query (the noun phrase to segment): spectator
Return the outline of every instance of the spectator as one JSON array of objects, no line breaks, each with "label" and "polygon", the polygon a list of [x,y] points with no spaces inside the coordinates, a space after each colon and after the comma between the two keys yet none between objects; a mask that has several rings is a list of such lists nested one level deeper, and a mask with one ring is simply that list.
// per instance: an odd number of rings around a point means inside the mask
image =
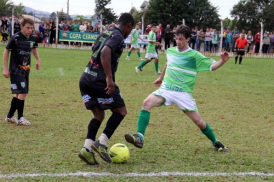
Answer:
[{"label": "spectator", "polygon": [[270,41],[270,45],[269,52],[272,53],[273,53],[274,45],[274,30],[272,34],[271,33],[272,37]]},{"label": "spectator", "polygon": [[88,33],[92,33],[91,26],[92,25],[88,25],[87,28],[86,32]]},{"label": "spectator", "polygon": [[229,52],[231,51],[231,47],[233,47],[231,45],[233,40],[231,39],[233,39],[232,34],[230,30],[230,27],[228,27],[228,29],[226,31],[226,36],[225,41],[226,45],[225,48],[226,46],[226,51]]},{"label": "spectator", "polygon": [[60,30],[64,29],[63,28],[64,23],[61,19],[61,22],[59,19],[59,24],[58,25]]},{"label": "spectator", "polygon": [[21,26],[21,22],[23,18],[22,15],[19,15],[18,21]]},{"label": "spectator", "polygon": [[79,27],[80,27],[77,21],[78,20],[75,20],[71,27],[71,30],[74,32],[79,32]]},{"label": "spectator", "polygon": [[194,28],[192,28],[190,41],[189,42],[189,47],[191,47],[194,51],[195,49],[196,40],[197,36],[197,33]]},{"label": "spectator", "polygon": [[39,30],[37,30],[35,31],[35,35],[37,42],[38,43],[42,43],[42,39],[41,34]]},{"label": "spectator", "polygon": [[7,28],[8,24],[7,26],[8,20],[6,18],[6,16],[3,16],[2,19],[1,23],[2,21],[1,26],[3,28],[5,24]]},{"label": "spectator", "polygon": [[21,30],[19,21],[17,20],[19,19],[16,19],[14,25],[14,34],[20,31]]},{"label": "spectator", "polygon": [[2,29],[2,18],[4,17],[0,16],[0,33]]},{"label": "spectator", "polygon": [[[112,22],[110,26],[108,27],[111,28],[115,28],[116,27],[115,22]],[[137,23],[140,24],[141,24],[141,22]],[[141,28],[141,25],[140,26]]]},{"label": "spectator", "polygon": [[95,27],[93,29],[93,33],[100,33],[100,31],[98,25],[99,24],[95,24]]},{"label": "spectator", "polygon": [[39,31],[41,35],[42,40],[44,37],[45,26],[44,21],[41,21],[40,25],[39,26]]},{"label": "spectator", "polygon": [[56,31],[58,31],[58,28],[56,28],[56,25],[54,21],[51,23],[51,27],[50,42],[51,44],[56,42],[55,38],[56,40]]},{"label": "spectator", "polygon": [[63,31],[69,31],[68,25],[65,25],[65,28],[63,28]]},{"label": "spectator", "polygon": [[270,44],[270,39],[274,38],[272,37],[274,36],[270,36],[269,32],[266,32],[263,37],[264,37],[263,42],[264,42],[263,47],[263,53],[268,53],[268,49]]},{"label": "spectator", "polygon": [[217,52],[218,50],[218,46],[219,36],[220,36],[217,30],[215,30],[217,29],[213,30],[212,37],[212,50],[213,52]]},{"label": "spectator", "polygon": [[233,39],[232,40],[232,52],[234,52],[234,48],[236,40],[240,37],[240,32],[237,27],[238,26],[235,26],[233,31],[232,32]]},{"label": "spectator", "polygon": [[223,39],[222,42],[222,51],[225,51],[225,43],[226,33],[226,29],[223,29],[223,33],[222,38]]},{"label": "spectator", "polygon": [[[176,37],[175,32],[176,34],[177,27],[174,27],[172,32],[173,34],[173,47],[177,46],[176,41]],[[160,32],[160,31],[159,30],[159,32]]]},{"label": "spectator", "polygon": [[165,34],[165,50],[167,50],[167,48],[170,48],[171,35],[172,31],[170,28],[170,26],[168,23],[167,26],[164,32]]},{"label": "spectator", "polygon": [[9,35],[12,36],[12,25],[13,21],[12,23],[12,17],[9,17],[9,19],[7,23],[8,31],[9,31]]},{"label": "spectator", "polygon": [[159,35],[158,39],[161,44],[162,37],[164,30],[161,23],[159,25],[160,32],[159,30],[158,37]]},{"label": "spectator", "polygon": [[198,31],[197,36],[197,41],[196,50],[199,51],[200,51],[200,47],[204,37],[204,34],[203,29],[200,29],[200,31]]},{"label": "spectator", "polygon": [[260,29],[257,34],[256,34],[254,38],[255,42],[255,53],[259,53],[260,45],[260,37],[261,39]]},{"label": "spectator", "polygon": [[109,29],[109,25],[105,25],[105,29],[103,30],[108,30]]},{"label": "spectator", "polygon": [[2,41],[3,43],[7,43],[7,38],[9,34],[7,27],[6,23],[5,25],[4,23],[2,30],[1,29]]},{"label": "spectator", "polygon": [[210,28],[206,28],[206,31],[204,37],[205,35],[205,42],[204,51],[210,51],[210,47],[211,37],[211,33],[209,29]]},{"label": "spectator", "polygon": [[252,35],[251,31],[248,31],[248,33],[246,37],[247,37],[248,45],[247,53],[248,52],[249,52],[251,44],[254,39],[253,35]]},{"label": "spectator", "polygon": [[84,21],[83,21],[81,25],[79,27],[79,31],[82,32],[86,32],[87,28],[87,27]]},{"label": "spectator", "polygon": [[46,23],[44,30],[44,38],[46,39],[46,43],[49,43],[50,32],[51,30],[51,25],[49,20],[47,20]]}]

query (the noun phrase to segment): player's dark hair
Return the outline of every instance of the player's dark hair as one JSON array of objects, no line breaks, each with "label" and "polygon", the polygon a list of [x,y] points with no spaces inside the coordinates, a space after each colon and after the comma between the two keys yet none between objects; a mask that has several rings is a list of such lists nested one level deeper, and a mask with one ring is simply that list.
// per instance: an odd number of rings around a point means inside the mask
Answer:
[{"label": "player's dark hair", "polygon": [[155,23],[154,24],[153,22],[152,27],[156,26],[155,27],[158,25]]},{"label": "player's dark hair", "polygon": [[184,35],[185,39],[189,38],[191,36],[191,32],[189,27],[185,25],[181,25],[181,27],[180,25],[178,29],[177,29],[175,34],[177,35],[182,34]]},{"label": "player's dark hair", "polygon": [[127,13],[124,13],[119,17],[118,24],[125,25],[129,23],[131,23],[132,26],[136,25],[135,24],[135,22],[131,14]]}]

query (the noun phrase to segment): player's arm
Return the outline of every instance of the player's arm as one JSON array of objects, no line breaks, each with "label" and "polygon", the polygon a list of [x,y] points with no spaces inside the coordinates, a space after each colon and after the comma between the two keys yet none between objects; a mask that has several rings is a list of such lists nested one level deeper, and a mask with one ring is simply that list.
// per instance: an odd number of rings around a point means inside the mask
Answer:
[{"label": "player's arm", "polygon": [[131,46],[132,38],[133,36],[131,34],[130,43],[129,43]]},{"label": "player's arm", "polygon": [[143,41],[144,42],[146,41],[144,40],[139,36],[139,39]]},{"label": "player's arm", "polygon": [[229,59],[230,58],[228,53],[226,52],[225,52],[221,54],[221,59],[218,61],[213,63],[212,67],[212,71],[213,71],[221,67],[224,63],[228,61]]},{"label": "player's arm", "polygon": [[100,59],[101,57],[101,63],[103,67],[104,71],[106,75],[106,79],[107,87],[105,89],[107,94],[109,94],[113,93],[115,89],[115,85],[113,81],[113,77],[111,69],[111,53],[112,51],[110,47],[108,46],[104,46],[103,50],[102,48]]},{"label": "player's arm", "polygon": [[37,61],[36,62],[36,70],[39,70],[40,68],[40,60],[38,52],[36,48],[33,48],[32,50],[32,54],[33,54]]},{"label": "player's arm", "polygon": [[11,52],[7,49],[5,49],[3,55],[3,75],[5,78],[9,78],[10,74],[8,67],[9,52]]},{"label": "player's arm", "polygon": [[153,84],[156,86],[160,86],[162,83],[165,73],[167,65],[167,62],[166,62],[162,72],[159,78],[154,81]]}]

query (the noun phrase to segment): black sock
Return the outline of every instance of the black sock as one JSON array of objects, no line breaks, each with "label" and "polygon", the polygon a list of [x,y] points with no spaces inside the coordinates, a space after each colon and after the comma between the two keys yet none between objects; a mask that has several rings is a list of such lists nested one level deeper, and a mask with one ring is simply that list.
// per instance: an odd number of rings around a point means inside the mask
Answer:
[{"label": "black sock", "polygon": [[18,99],[15,97],[14,96],[11,102],[11,106],[9,112],[7,116],[7,118],[9,118],[13,117],[15,112],[17,108],[16,109],[17,101]]},{"label": "black sock", "polygon": [[93,118],[90,122],[88,126],[88,129],[87,138],[92,140],[95,141],[96,135],[101,124],[102,123],[98,120]]},{"label": "black sock", "polygon": [[106,127],[103,132],[108,138],[109,140],[110,138],[113,134],[114,132],[117,128],[121,122],[123,120],[124,116],[117,112],[114,112],[110,118],[109,119],[107,123]]},{"label": "black sock", "polygon": [[237,64],[238,57],[235,57],[235,64]]},{"label": "black sock", "polygon": [[18,118],[19,120],[22,116],[23,118],[24,104],[24,100],[17,99],[17,106]]},{"label": "black sock", "polygon": [[242,57],[240,57],[239,59],[239,63],[240,65],[242,61]]}]

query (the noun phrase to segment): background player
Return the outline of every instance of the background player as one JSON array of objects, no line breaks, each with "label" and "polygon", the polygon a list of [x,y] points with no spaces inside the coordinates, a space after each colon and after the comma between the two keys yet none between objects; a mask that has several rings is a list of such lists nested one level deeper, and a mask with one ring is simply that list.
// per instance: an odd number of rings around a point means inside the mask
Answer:
[{"label": "background player", "polygon": [[242,56],[246,55],[245,54],[246,51],[247,53],[248,43],[247,39],[245,39],[245,34],[242,33],[240,36],[241,37],[237,39],[235,43],[235,54],[236,52],[235,59],[235,64],[237,64],[238,56],[240,56],[239,62],[240,66],[242,61]]},{"label": "background player", "polygon": [[[99,35],[95,43],[92,56],[81,77],[79,85],[82,97],[83,100],[87,109],[92,111],[93,117],[89,123],[87,136],[83,147],[78,155],[82,160],[91,165],[98,164],[98,163],[94,157],[93,151],[97,152],[104,161],[112,163],[107,151],[107,143],[120,123],[127,114],[125,104],[118,87],[115,83],[115,75],[118,65],[119,59],[123,51],[124,40],[129,34],[131,32],[134,25],[134,18],[128,13],[123,13],[118,20],[118,27],[108,29]],[[108,120],[105,129],[98,139],[95,143],[95,138],[99,128],[103,120],[107,109],[111,109],[112,115]]]},{"label": "background player", "polygon": [[128,60],[130,60],[130,56],[132,51],[135,49],[137,49],[137,54],[139,58],[140,62],[141,61],[145,60],[141,58],[139,45],[138,44],[138,39],[140,39],[144,42],[145,42],[140,36],[140,31],[139,33],[140,25],[138,24],[136,24],[135,29],[132,31],[130,43],[131,47],[130,51],[128,52],[128,56],[125,58]]},{"label": "background player", "polygon": [[138,73],[140,69],[141,71],[143,67],[144,66],[153,59],[155,59],[155,68],[156,74],[161,74],[161,73],[158,69],[158,64],[159,60],[158,59],[158,55],[155,48],[155,44],[157,46],[162,46],[160,42],[156,42],[156,24],[152,24],[151,31],[149,32],[148,39],[149,42],[148,45],[146,56],[145,55],[146,60],[141,62],[139,66],[135,67],[136,72]]},{"label": "background player", "polygon": [[182,25],[176,31],[176,39],[177,47],[169,48],[167,51],[167,62],[161,75],[154,83],[157,86],[162,86],[160,88],[148,96],[144,101],[138,119],[137,130],[137,134],[132,135],[126,134],[125,137],[126,141],[134,145],[139,148],[143,147],[144,136],[150,117],[150,110],[154,107],[162,105],[170,105],[175,104],[196,124],[212,143],[217,150],[225,153],[227,150],[221,142],[217,140],[211,128],[200,116],[196,103],[191,94],[194,87],[198,71],[212,71],[217,69],[230,59],[227,52],[221,53],[221,60],[216,62],[209,58],[205,57],[198,52],[187,46],[190,39],[191,33],[189,27]]},{"label": "background player", "polygon": [[[32,18],[27,16],[24,16],[21,22],[21,31],[13,35],[10,39],[3,54],[3,58],[4,66],[3,75],[6,79],[10,77],[12,94],[15,94],[11,102],[11,106],[8,114],[5,119],[7,122],[20,124],[21,125],[30,125],[31,123],[23,117],[24,105],[25,99],[28,93],[29,89],[29,76],[31,61],[31,52],[37,60],[36,65],[36,70],[40,70],[40,60],[37,49],[38,45],[35,37],[32,33],[34,22]],[[10,63],[8,70],[8,66],[9,52],[11,52]],[[18,119],[13,115],[17,109],[18,115]]]}]

